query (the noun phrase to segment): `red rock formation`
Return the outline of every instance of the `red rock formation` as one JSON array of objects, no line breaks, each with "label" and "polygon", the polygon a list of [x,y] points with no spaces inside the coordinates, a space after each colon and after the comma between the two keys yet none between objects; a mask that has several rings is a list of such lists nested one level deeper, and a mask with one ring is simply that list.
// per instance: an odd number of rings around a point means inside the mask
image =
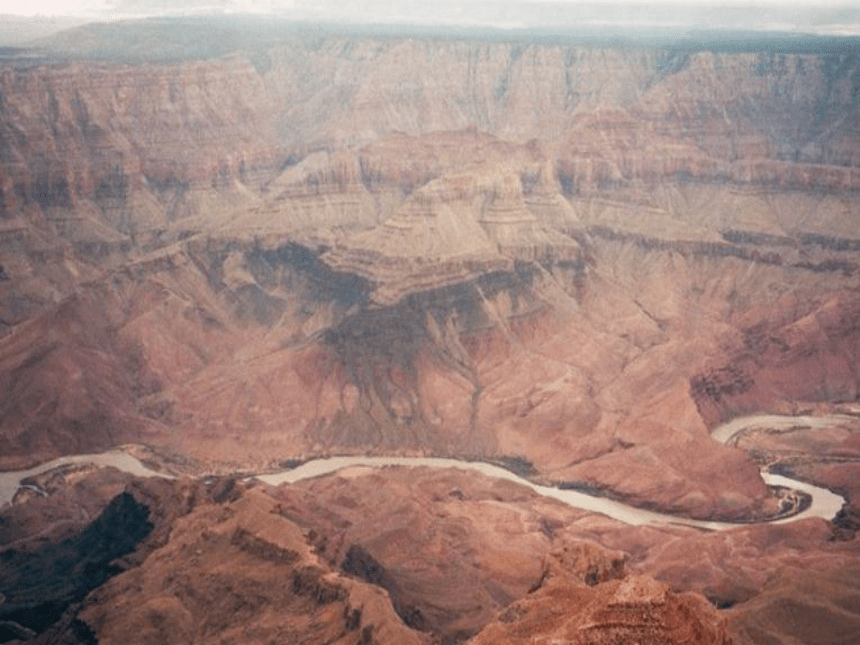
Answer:
[{"label": "red rock formation", "polygon": [[631,576],[588,587],[568,577],[556,573],[548,577],[537,591],[510,606],[493,622],[468,642],[477,645],[488,643],[510,644],[519,643],[569,643],[577,645],[597,645],[633,642],[653,642],[677,644],[708,644],[729,645],[734,642],[728,635],[724,622],[702,598],[692,594],[673,594],[665,584],[643,576]]},{"label": "red rock formation", "polygon": [[[461,641],[478,630],[474,642],[504,642],[545,637],[602,643],[609,638],[663,638],[673,642],[701,642],[730,632],[737,642],[789,642],[802,633],[802,642],[847,644],[856,631],[856,541],[832,540],[833,529],[819,519],[781,526],[752,526],[713,534],[680,527],[633,527],[570,508],[515,485],[457,470],[355,468],[337,475],[273,489],[246,486],[228,476],[199,482],[154,480],[135,483],[126,489],[138,504],[146,505],[152,529],[136,551],[115,564],[124,571],[67,612],[34,642],[86,643],[82,633],[146,640],[161,628],[163,642],[210,640],[207,629],[233,630],[230,620],[240,620],[250,635],[289,632],[294,638],[359,640],[364,630],[350,627],[357,620],[373,622],[376,642],[389,644],[413,637],[400,620],[433,634]],[[3,510],[0,517],[14,549],[25,551],[78,535],[125,484],[126,476],[78,471],[46,474],[36,483],[50,493]],[[373,599],[385,599],[385,612],[372,613]],[[289,554],[304,554],[314,561],[309,567]],[[344,605],[365,607],[360,615],[344,611]],[[349,595],[323,603],[327,592]],[[727,611],[716,613],[698,594]],[[0,570],[17,559],[0,556]],[[303,593],[309,581],[317,591],[310,597]]]},{"label": "red rock formation", "polygon": [[[428,54],[420,42],[405,40],[343,42],[329,39],[323,45],[297,40],[269,52],[270,67],[262,74],[242,56],[173,65],[73,65],[56,68],[5,69],[0,84],[9,98],[3,121],[4,213],[13,213],[28,203],[64,206],[88,198],[103,202],[132,197],[140,191],[153,196],[211,184],[226,186],[235,180],[252,183],[258,172],[269,177],[290,154],[402,132],[413,134],[458,130],[473,126],[518,143],[534,138],[551,142],[565,162],[559,172],[579,187],[630,180],[725,179],[791,188],[854,189],[858,186],[852,130],[858,112],[852,101],[854,64],[842,55],[781,55],[605,49],[532,44],[445,42]],[[369,177],[391,175],[368,149],[365,170]],[[412,170],[415,177],[428,177],[426,165],[432,154]]]},{"label": "red rock formation", "polygon": [[67,207],[85,199],[125,201],[138,190],[171,191],[191,184],[208,183],[218,177],[225,181],[261,166],[271,167],[280,153],[274,143],[272,106],[265,100],[265,88],[249,62],[233,59],[163,66],[69,65],[21,70],[5,68],[0,81],[8,97],[2,125],[4,148],[2,154],[5,180],[2,186],[6,216],[31,203]]},{"label": "red rock formation", "polygon": [[[297,37],[268,50],[266,65],[252,64],[242,54],[195,62],[9,67],[2,70],[2,215],[8,226],[0,244],[6,280],[0,281],[0,380],[14,396],[0,412],[7,466],[134,439],[232,466],[267,463],[331,451],[420,452],[527,458],[545,478],[603,489],[632,501],[697,514],[739,516],[761,505],[767,493],[743,453],[712,444],[706,430],[720,418],[804,398],[824,401],[856,395],[856,346],[850,293],[856,288],[853,128],[858,113],[848,87],[856,63],[823,55],[767,55],[523,44]],[[756,345],[754,329],[780,319],[791,353]],[[713,489],[717,472],[732,473],[728,491]]]},{"label": "red rock formation", "polygon": [[[286,517],[313,530],[318,551],[329,563],[388,590],[400,616],[409,624],[452,641],[461,641],[477,632],[504,606],[527,593],[541,578],[543,555],[555,545],[571,543],[570,525],[583,514],[515,485],[455,470],[393,469],[381,473],[357,467],[333,477],[282,487],[272,493]],[[623,567],[623,557],[616,553],[612,561],[596,546],[570,545],[572,553],[586,552],[577,562],[581,579],[604,579]]]},{"label": "red rock formation", "polygon": [[739,342],[730,349],[727,363],[698,374],[691,382],[691,388],[704,418],[711,423],[760,409],[782,410],[791,413],[803,402],[851,401],[855,399],[860,385],[856,323],[860,314],[860,300],[853,290],[825,300],[812,301],[779,319],[762,320],[742,330],[742,346]]},{"label": "red rock formation", "polygon": [[253,489],[222,501],[200,503],[192,512],[175,520],[165,543],[139,566],[111,580],[88,598],[77,616],[100,641],[137,643],[162,642],[225,642],[231,638],[247,642],[271,642],[272,638],[298,643],[426,643],[430,640],[405,626],[393,612],[388,595],[380,589],[333,572],[313,554],[300,528],[277,514],[273,498]]}]

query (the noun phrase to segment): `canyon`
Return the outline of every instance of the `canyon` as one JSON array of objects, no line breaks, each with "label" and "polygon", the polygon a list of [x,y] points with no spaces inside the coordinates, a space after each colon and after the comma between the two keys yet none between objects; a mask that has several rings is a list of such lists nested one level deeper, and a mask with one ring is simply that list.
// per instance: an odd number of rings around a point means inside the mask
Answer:
[{"label": "canyon", "polygon": [[[76,463],[32,475],[0,512],[0,642],[611,643],[852,643],[860,624],[856,530],[860,524],[860,59],[855,38],[770,39],[750,35],[700,46],[682,37],[616,43],[552,35],[324,25],[201,17],[103,23],[64,30],[0,61],[0,471],[22,471],[59,457],[125,449],[168,480]],[[633,526],[544,497],[514,482],[454,469],[359,467],[277,486],[262,475],[330,456],[452,459],[493,463],[541,485],[598,495],[634,507],[698,521],[739,524],[717,533],[671,524]],[[776,524],[782,492],[765,484],[761,470],[831,490],[846,500],[836,516]],[[793,417],[714,440],[714,428],[755,414]],[[63,558],[83,558],[82,570],[63,574]]]}]

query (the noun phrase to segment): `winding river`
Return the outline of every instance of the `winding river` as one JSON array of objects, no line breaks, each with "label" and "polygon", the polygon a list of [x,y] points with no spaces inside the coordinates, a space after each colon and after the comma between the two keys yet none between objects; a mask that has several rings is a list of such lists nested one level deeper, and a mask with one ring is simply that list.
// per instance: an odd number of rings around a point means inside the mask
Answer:
[{"label": "winding river", "polygon": [[[697,520],[635,508],[623,503],[571,490],[566,490],[535,484],[501,467],[483,462],[473,462],[440,458],[380,457],[351,456],[315,459],[290,470],[255,476],[259,480],[272,485],[296,482],[336,472],[348,468],[361,466],[375,468],[390,466],[453,468],[476,471],[488,476],[508,480],[530,488],[539,494],[559,500],[573,507],[606,515],[630,525],[655,524],[675,524],[713,530],[720,530],[739,526],[733,523]],[[91,463],[100,466],[110,466],[140,477],[170,477],[147,468],[135,458],[120,449],[100,454],[62,457],[27,470],[0,473],[0,507],[11,501],[20,486],[21,480],[63,465]],[[833,518],[842,507],[845,500],[829,490],[785,477],[768,473],[761,473],[766,484],[782,486],[803,492],[811,496],[811,505],[798,514],[778,520],[773,523],[787,523],[810,517]],[[712,433],[713,438],[724,443],[746,428],[771,424],[775,427],[787,427],[791,425],[806,425],[818,427],[843,420],[842,416],[820,417],[800,417],[761,415],[734,420],[715,429]]]}]

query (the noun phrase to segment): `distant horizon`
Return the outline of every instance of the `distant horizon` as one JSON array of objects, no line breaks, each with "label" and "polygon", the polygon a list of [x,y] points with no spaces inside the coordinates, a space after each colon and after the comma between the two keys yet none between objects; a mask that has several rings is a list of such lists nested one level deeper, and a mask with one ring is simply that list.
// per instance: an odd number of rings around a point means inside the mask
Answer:
[{"label": "distant horizon", "polygon": [[17,0],[0,0],[0,14],[7,13],[5,22],[0,15],[0,44],[24,44],[77,25],[163,17],[170,18],[253,16],[285,21],[388,29],[449,30],[453,33],[464,30],[483,29],[509,34],[574,32],[592,34],[596,37],[647,38],[695,38],[702,32],[714,34],[742,32],[793,37],[860,37],[860,0],[790,0],[585,0],[438,0],[432,4],[417,0],[354,0],[348,4],[324,0],[188,0],[178,3],[161,0],[33,0],[24,5]]},{"label": "distant horizon", "polygon": [[[386,0],[360,0],[348,5],[330,0],[300,3],[295,0],[189,0],[173,3],[162,0],[145,0],[139,3],[128,0],[33,0],[24,4],[17,0],[0,0],[0,14],[27,17],[70,17],[108,20],[117,18],[168,15],[191,15],[203,13],[250,13],[280,15],[357,13],[367,8],[380,17],[396,17],[404,11],[408,14],[414,13],[418,3]],[[712,10],[721,7],[753,10],[799,10],[812,12],[840,10],[860,10],[858,0],[576,0],[507,0],[491,3],[486,0],[443,0],[426,9],[431,14],[441,10],[457,14],[468,24],[470,12],[478,7],[485,9],[490,3],[502,10],[512,7],[563,7],[569,10],[579,7],[610,6],[617,8],[675,8]]]}]

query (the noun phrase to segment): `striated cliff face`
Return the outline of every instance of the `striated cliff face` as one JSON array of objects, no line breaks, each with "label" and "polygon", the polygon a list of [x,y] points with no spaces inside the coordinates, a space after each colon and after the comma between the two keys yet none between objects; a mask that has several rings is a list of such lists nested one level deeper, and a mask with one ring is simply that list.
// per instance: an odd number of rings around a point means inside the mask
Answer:
[{"label": "striated cliff face", "polygon": [[512,142],[545,141],[566,165],[565,178],[584,191],[596,185],[640,178],[676,180],[688,177],[790,187],[856,188],[858,98],[858,68],[850,49],[836,48],[825,54],[699,52],[686,48],[608,48],[553,44],[319,37],[288,34],[287,41],[260,54],[166,64],[81,64],[4,70],[0,84],[4,89],[2,145],[4,209],[12,213],[23,203],[66,205],[80,197],[123,198],[145,189],[159,193],[199,183],[228,185],[231,180],[275,174],[286,160],[323,148],[353,146],[396,133],[415,135],[475,128]]},{"label": "striated cliff face", "polygon": [[[83,200],[92,201],[115,217],[122,215],[122,207],[132,206],[136,214],[148,205],[151,213],[160,209],[143,199],[190,189],[192,185],[229,182],[233,177],[252,173],[259,167],[271,168],[280,158],[281,151],[275,140],[272,104],[267,100],[265,84],[246,60],[238,58],[215,61],[188,62],[170,66],[123,66],[74,64],[30,69],[5,68],[1,74],[4,93],[2,134],[3,186],[3,217],[9,218],[35,204],[43,208],[74,208]],[[121,221],[107,221],[109,225],[122,229]],[[133,215],[130,224],[142,225]],[[136,197],[144,203],[133,204]]]},{"label": "striated cliff face", "polygon": [[203,497],[189,513],[173,522],[167,542],[140,566],[110,581],[89,598],[78,617],[101,642],[147,643],[156,640],[163,642],[269,642],[273,639],[301,643],[349,643],[398,642],[417,645],[430,642],[428,638],[404,625],[397,617],[384,590],[334,572],[313,553],[301,528],[279,515],[273,498],[254,490],[242,494],[237,491],[213,504]]}]

